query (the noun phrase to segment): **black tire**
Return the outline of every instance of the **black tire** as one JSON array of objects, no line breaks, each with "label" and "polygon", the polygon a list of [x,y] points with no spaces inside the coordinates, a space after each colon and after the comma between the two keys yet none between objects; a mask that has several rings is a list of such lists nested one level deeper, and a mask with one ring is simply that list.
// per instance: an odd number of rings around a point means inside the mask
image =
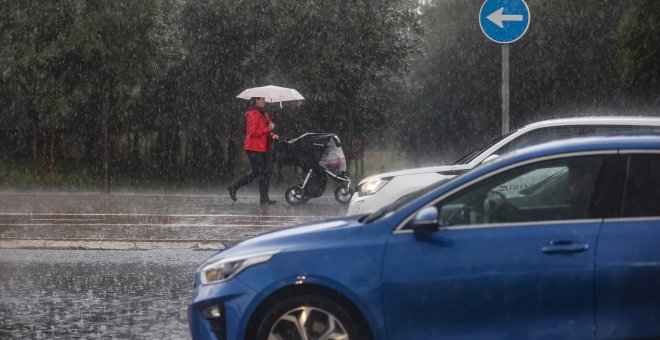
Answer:
[{"label": "black tire", "polygon": [[336,201],[343,205],[348,205],[354,192],[353,188],[346,189],[346,186],[342,185],[342,186],[337,187],[334,194]]},{"label": "black tire", "polygon": [[[302,295],[289,298],[273,306],[271,310],[266,313],[258,327],[256,340],[267,340],[271,334],[279,335],[281,339],[293,340],[302,339],[293,320],[300,321],[297,317],[305,310],[307,315],[306,322],[300,326],[310,339],[317,339],[323,334],[334,330],[338,334],[345,334],[349,340],[356,340],[371,339],[370,334],[361,322],[362,318],[338,302],[324,297],[311,295]],[[327,322],[332,318],[334,322]]]},{"label": "black tire", "polygon": [[287,188],[285,192],[285,199],[287,203],[293,206],[297,206],[309,200],[304,194],[302,188],[298,186],[292,186],[288,188]]}]

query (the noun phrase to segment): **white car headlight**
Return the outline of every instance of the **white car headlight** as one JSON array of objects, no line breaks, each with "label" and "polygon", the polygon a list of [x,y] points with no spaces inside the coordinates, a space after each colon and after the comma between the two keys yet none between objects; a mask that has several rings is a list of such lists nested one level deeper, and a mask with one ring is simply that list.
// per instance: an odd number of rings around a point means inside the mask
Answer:
[{"label": "white car headlight", "polygon": [[359,196],[366,196],[371,195],[375,193],[388,183],[393,177],[386,177],[372,180],[368,182],[364,183],[358,187],[358,192]]},{"label": "white car headlight", "polygon": [[274,251],[265,253],[253,254],[239,257],[227,258],[219,260],[203,267],[201,271],[201,283],[203,284],[220,283],[228,280],[250,266],[268,261],[279,251]]}]

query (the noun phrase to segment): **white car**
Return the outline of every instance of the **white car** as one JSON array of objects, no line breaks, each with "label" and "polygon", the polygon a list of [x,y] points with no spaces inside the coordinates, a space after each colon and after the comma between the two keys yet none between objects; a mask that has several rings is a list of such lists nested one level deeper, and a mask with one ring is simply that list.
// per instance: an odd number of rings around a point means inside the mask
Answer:
[{"label": "white car", "polygon": [[547,120],[530,124],[490,142],[460,158],[451,165],[418,168],[391,172],[370,176],[359,183],[351,199],[348,210],[348,215],[373,212],[387,205],[404,196],[436,182],[449,179],[469,170],[482,163],[488,161],[513,150],[544,142],[581,136],[611,134],[630,132],[660,132],[660,117],[581,117]]}]

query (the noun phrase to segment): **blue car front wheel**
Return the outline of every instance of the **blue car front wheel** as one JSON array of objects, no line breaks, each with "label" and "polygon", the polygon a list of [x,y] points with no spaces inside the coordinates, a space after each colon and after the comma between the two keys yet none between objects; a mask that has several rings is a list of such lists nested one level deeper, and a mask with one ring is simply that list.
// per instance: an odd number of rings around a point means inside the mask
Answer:
[{"label": "blue car front wheel", "polygon": [[336,302],[323,297],[310,295],[293,297],[275,305],[262,320],[257,333],[257,340],[276,339],[290,339],[294,340],[311,339],[343,339],[347,340],[356,339],[362,340],[370,338],[369,334],[354,315],[347,309]]}]

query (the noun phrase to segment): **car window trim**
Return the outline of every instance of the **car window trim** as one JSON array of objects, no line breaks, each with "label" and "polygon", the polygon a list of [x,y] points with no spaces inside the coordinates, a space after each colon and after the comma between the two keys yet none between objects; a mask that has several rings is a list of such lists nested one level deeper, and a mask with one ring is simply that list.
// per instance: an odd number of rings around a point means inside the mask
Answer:
[{"label": "car window trim", "polygon": [[[472,185],[509,170],[525,166],[534,163],[557,159],[563,158],[589,156],[612,155],[619,154],[619,150],[616,149],[612,150],[585,151],[577,152],[573,152],[533,158],[522,162],[508,165],[495,171],[490,172],[474,179],[455,188],[416,210],[401,221],[394,230],[394,233],[398,233],[408,230],[403,228],[410,222],[417,212],[424,208],[438,204],[439,202],[460,191]],[[458,227],[463,227],[472,226],[474,225],[458,225],[441,228],[440,230],[451,230]],[[549,221],[533,221],[535,222],[522,223],[526,225],[540,222],[544,223]],[[587,219],[580,219],[577,221],[583,221],[593,219],[592,217]],[[551,220],[554,221],[571,221],[575,219],[569,220]],[[507,225],[522,222],[514,222],[510,223],[506,223]],[[603,220],[599,218],[598,220]]]},{"label": "car window trim", "polygon": [[[576,224],[600,223],[604,222],[604,218],[587,218],[583,219],[550,220],[538,221],[522,222],[496,223],[488,224],[486,223],[470,225],[460,225],[444,227],[440,227],[437,231],[469,230],[474,229],[503,228],[525,226],[543,226],[557,224],[565,224],[567,223]],[[411,229],[404,229],[396,231],[394,233],[408,233],[415,232]]]},{"label": "car window trim", "polygon": [[625,150],[620,150],[619,154],[627,154],[625,155],[632,154],[660,154],[660,150],[646,149],[627,149]]},{"label": "car window trim", "polygon": [[605,218],[603,222],[630,222],[651,221],[660,221],[660,216],[642,216],[640,217],[621,217],[609,218]]}]

